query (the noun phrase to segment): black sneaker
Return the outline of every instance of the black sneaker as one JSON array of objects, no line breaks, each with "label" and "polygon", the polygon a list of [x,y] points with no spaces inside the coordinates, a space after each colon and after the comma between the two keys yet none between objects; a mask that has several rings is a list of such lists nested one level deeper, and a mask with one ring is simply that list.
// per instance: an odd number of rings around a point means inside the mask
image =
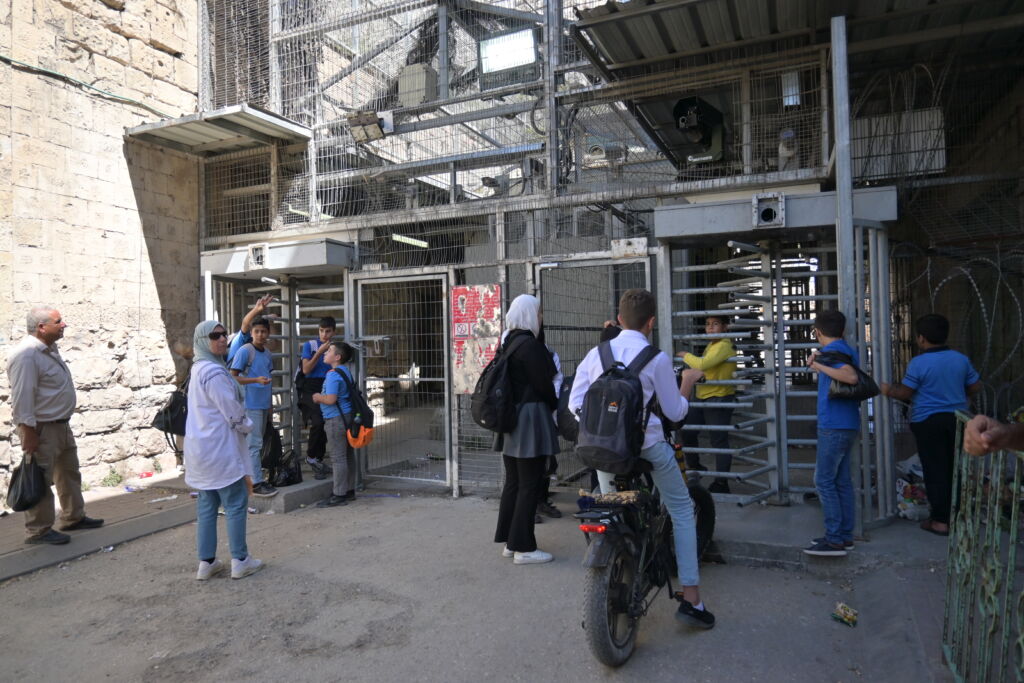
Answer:
[{"label": "black sneaker", "polygon": [[[852,550],[854,547],[854,540],[843,541],[843,546],[845,550]],[[822,544],[827,543],[826,537],[820,537],[812,540],[812,545]]]},{"label": "black sneaker", "polygon": [[345,496],[331,495],[329,498],[321,501],[316,505],[319,507],[334,507],[347,505],[347,501]]},{"label": "black sneaker", "polygon": [[551,518],[561,518],[562,514],[553,504],[551,500],[549,500],[538,503],[537,510],[539,513]]},{"label": "black sneaker", "polygon": [[269,498],[277,495],[278,490],[267,482],[264,481],[254,485],[253,488],[253,496]]},{"label": "black sneaker", "polygon": [[715,616],[706,609],[698,609],[690,603],[677,594],[677,600],[681,603],[676,613],[676,619],[681,622],[690,626],[707,630],[713,628],[715,624]]},{"label": "black sneaker", "polygon": [[835,545],[825,541],[819,541],[803,549],[803,552],[808,555],[826,557],[842,557],[847,555],[847,551],[843,545]]},{"label": "black sneaker", "polygon": [[92,518],[84,516],[76,522],[62,526],[61,529],[65,531],[80,529],[92,529],[102,527],[104,523],[104,519]]},{"label": "black sneaker", "polygon": [[25,538],[25,544],[46,544],[57,545],[66,544],[72,539],[69,535],[61,533],[51,529],[45,533],[37,536]]},{"label": "black sneaker", "polygon": [[727,479],[716,479],[709,485],[707,490],[711,493],[715,493],[730,494],[731,492]]},{"label": "black sneaker", "polygon": [[356,495],[355,490],[350,490],[346,492],[345,496],[344,496],[347,501],[353,501],[356,499]]}]

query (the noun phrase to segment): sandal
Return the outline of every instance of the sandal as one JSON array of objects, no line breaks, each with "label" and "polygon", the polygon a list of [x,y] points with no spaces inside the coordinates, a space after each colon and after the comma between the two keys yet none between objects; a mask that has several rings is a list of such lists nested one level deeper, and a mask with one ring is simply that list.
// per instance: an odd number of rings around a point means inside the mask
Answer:
[{"label": "sandal", "polygon": [[933,527],[933,519],[925,519],[920,525],[921,529],[934,534],[945,537],[950,535],[948,529],[944,531],[941,531]]}]

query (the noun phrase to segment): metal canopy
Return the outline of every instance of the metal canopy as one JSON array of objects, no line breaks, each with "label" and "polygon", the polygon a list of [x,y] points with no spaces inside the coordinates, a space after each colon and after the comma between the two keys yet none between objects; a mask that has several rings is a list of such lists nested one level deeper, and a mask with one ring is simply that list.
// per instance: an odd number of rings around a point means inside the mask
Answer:
[{"label": "metal canopy", "polygon": [[337,275],[355,264],[355,249],[352,244],[324,238],[284,242],[275,242],[247,245],[225,249],[202,252],[200,270],[214,276],[253,281],[266,277],[290,276],[295,277],[311,277],[325,275]]},{"label": "metal canopy", "polygon": [[272,113],[244,104],[239,104],[212,111],[201,112],[180,118],[160,121],[126,129],[126,137],[141,140],[187,153],[205,157],[235,152],[261,146],[279,144],[304,143],[311,139],[311,132],[309,128]]}]

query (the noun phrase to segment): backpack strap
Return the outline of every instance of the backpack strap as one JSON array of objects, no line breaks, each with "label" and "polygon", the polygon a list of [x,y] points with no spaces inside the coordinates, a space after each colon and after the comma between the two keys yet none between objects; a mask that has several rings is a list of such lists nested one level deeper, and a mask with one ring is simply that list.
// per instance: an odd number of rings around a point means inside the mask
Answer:
[{"label": "backpack strap", "polygon": [[510,357],[512,353],[526,342],[528,338],[526,335],[519,335],[516,339],[511,342],[503,349],[501,349],[501,353],[508,354]]},{"label": "backpack strap", "polygon": [[243,372],[246,377],[249,377],[249,373],[253,364],[255,359],[256,349],[252,343],[247,343],[240,348],[247,351],[248,355],[248,359]]},{"label": "backpack strap", "polygon": [[652,345],[648,345],[637,355],[627,368],[628,371],[635,375],[639,376],[640,371],[652,360],[660,353],[659,349]]},{"label": "backpack strap", "polygon": [[602,371],[606,372],[616,363],[612,351],[610,341],[600,342],[598,348],[599,356],[602,366]]}]

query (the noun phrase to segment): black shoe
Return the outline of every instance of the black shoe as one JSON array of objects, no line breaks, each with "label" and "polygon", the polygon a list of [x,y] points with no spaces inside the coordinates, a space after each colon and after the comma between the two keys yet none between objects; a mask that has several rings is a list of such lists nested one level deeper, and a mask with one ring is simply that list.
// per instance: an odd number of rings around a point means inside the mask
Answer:
[{"label": "black shoe", "polygon": [[535,524],[539,524],[543,523],[543,519],[540,514],[536,514],[535,517]]},{"label": "black shoe", "polygon": [[92,529],[101,527],[104,523],[103,519],[90,518],[84,515],[81,519],[76,522],[65,525],[60,528],[65,531],[80,529]]},{"label": "black shoe", "polygon": [[332,494],[329,498],[321,501],[317,505],[317,507],[334,507],[347,505],[347,501],[345,496],[338,496]]},{"label": "black shoe", "polygon": [[842,557],[847,555],[847,551],[842,544],[833,544],[823,540],[811,545],[803,549],[804,553],[812,556],[829,557]]},{"label": "black shoe", "polygon": [[314,480],[324,480],[328,478],[328,473],[321,470],[314,470]]},{"label": "black shoe", "polygon": [[278,490],[267,482],[264,481],[254,485],[253,488],[253,496],[260,497],[269,498],[277,495]]},{"label": "black shoe", "polygon": [[698,610],[694,605],[677,595],[680,605],[676,613],[676,619],[680,622],[696,628],[707,629],[713,628],[715,624],[715,616],[706,609],[702,609]]},{"label": "black shoe", "polygon": [[51,529],[42,535],[26,538],[24,542],[27,544],[46,544],[57,545],[66,544],[72,539],[69,535],[61,533]]},{"label": "black shoe", "polygon": [[346,492],[345,496],[344,496],[347,501],[354,501],[356,498],[356,494],[354,490],[350,490]]},{"label": "black shoe", "polygon": [[[843,548],[846,550],[851,550],[855,547],[853,540],[848,540],[843,542]],[[827,539],[823,535],[823,537],[812,539],[812,545],[827,543]]]},{"label": "black shoe", "polygon": [[716,479],[709,485],[707,490],[711,493],[717,493],[730,494],[731,492],[727,479]]},{"label": "black shoe", "polygon": [[537,504],[537,509],[539,513],[551,518],[561,518],[562,514],[553,504],[551,500],[541,502]]}]

